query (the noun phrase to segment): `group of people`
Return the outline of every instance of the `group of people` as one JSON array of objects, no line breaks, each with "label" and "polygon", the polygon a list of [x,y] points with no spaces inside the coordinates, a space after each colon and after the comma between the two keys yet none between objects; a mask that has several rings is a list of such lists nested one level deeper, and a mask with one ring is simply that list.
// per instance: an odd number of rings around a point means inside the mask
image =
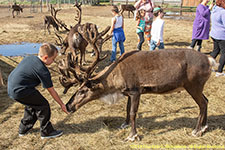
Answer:
[{"label": "group of people", "polygon": [[[144,34],[145,36],[147,41],[149,46],[150,46],[150,50],[154,50],[157,46],[160,49],[164,49],[163,36],[164,20],[161,19],[165,16],[164,15],[163,9],[159,6],[154,8],[154,4],[150,1],[152,0],[138,0],[135,4],[136,10],[137,8],[135,20],[137,21],[136,32],[138,36],[139,40],[139,42],[137,46],[137,50],[141,50],[142,49],[142,45],[144,42]],[[113,6],[113,9],[111,10],[113,15],[111,27],[110,34],[113,34],[112,43],[112,54],[110,60],[112,62],[116,60],[116,55],[117,43],[119,43],[120,51],[121,56],[124,52],[124,47],[123,42],[125,41],[125,37],[123,27],[124,29],[124,24],[123,17],[119,14],[119,10],[117,6]],[[153,22],[153,16],[155,16],[155,20]]]},{"label": "group of people", "polygon": [[[219,62],[219,66],[215,76],[225,76],[225,73],[223,73],[223,69],[225,64],[225,0],[216,0],[215,2],[208,0],[201,0],[196,10],[196,16],[193,25],[192,40],[191,45],[187,48],[191,49],[195,49],[194,48],[197,43],[197,51],[201,52],[200,51],[202,47],[202,40],[209,39],[209,35],[212,38],[214,46],[213,50],[210,55],[214,58],[216,58],[220,52],[221,56]],[[136,28],[136,32],[138,36],[139,42],[137,46],[137,50],[141,50],[145,39],[144,34],[149,45],[151,50],[155,50],[158,46],[158,49],[164,49],[163,34],[164,22],[163,18],[165,14],[163,10],[160,6],[155,7],[151,0],[138,0],[134,5],[137,10],[136,16],[135,18],[137,22]],[[123,29],[124,28],[123,17],[119,13],[117,6],[113,6],[112,13],[114,16],[112,22],[110,33],[113,34],[112,47],[112,51],[111,62],[115,61],[116,57],[116,48],[117,42],[119,43],[120,51],[121,56],[124,52],[124,47],[123,42],[125,41],[125,37]],[[211,32],[210,29],[210,22],[211,24]],[[209,2],[211,4],[208,6]],[[155,18],[153,22],[153,17]]]},{"label": "group of people", "polygon": [[[8,78],[8,95],[13,99],[25,105],[24,114],[19,126],[19,136],[23,136],[30,132],[30,131],[38,119],[40,122],[41,139],[59,137],[63,132],[59,130],[55,130],[50,122],[51,112],[49,103],[35,87],[41,83],[43,87],[47,90],[52,97],[60,106],[65,113],[68,113],[65,105],[55,90],[52,82],[50,73],[46,65],[52,64],[57,55],[57,49],[53,44],[45,43],[40,47],[38,56],[29,56],[24,58],[20,63],[10,74]],[[225,60],[225,0],[217,0],[214,7],[212,3],[208,8],[207,4],[210,0],[202,0],[201,4],[197,8],[197,13],[193,28],[193,38],[191,48],[193,48],[197,42],[199,52],[200,51],[202,40],[209,38],[210,14],[211,12],[212,24],[210,35],[213,38],[214,48],[211,54],[212,57],[216,58],[219,53],[221,53],[219,69],[217,73],[220,75],[225,75],[222,73]],[[144,41],[144,33],[150,46],[150,50],[154,50],[157,46],[160,50],[164,48],[163,38],[163,29],[164,21],[162,20],[164,13],[160,7],[154,7],[153,3],[149,0],[139,0],[135,5],[138,11],[136,16],[137,24],[137,29],[136,31],[140,40],[137,49],[140,50]],[[123,43],[125,40],[123,16],[119,15],[119,11],[117,7],[113,5],[112,12],[113,16],[111,25],[110,34],[113,34],[112,43],[112,53],[111,60],[112,62],[116,60],[116,51],[117,43],[119,43],[120,51],[121,56],[124,52],[124,47]],[[153,22],[153,15],[155,16],[155,20]]]},{"label": "group of people", "polygon": [[[219,52],[221,55],[219,60],[219,64],[218,69],[216,73],[216,76],[225,76],[225,73],[223,73],[223,70],[225,62],[225,0],[216,0],[215,5],[213,1],[208,7],[209,0],[201,0],[201,2],[198,6],[196,10],[196,16],[193,25],[192,40],[191,45],[187,48],[194,49],[194,48],[197,43],[197,51],[201,52],[200,51],[202,46],[202,40],[210,39],[209,38],[210,35],[213,41],[213,51],[209,54],[214,58],[218,57]],[[211,24],[211,30],[210,27],[210,22]]]}]

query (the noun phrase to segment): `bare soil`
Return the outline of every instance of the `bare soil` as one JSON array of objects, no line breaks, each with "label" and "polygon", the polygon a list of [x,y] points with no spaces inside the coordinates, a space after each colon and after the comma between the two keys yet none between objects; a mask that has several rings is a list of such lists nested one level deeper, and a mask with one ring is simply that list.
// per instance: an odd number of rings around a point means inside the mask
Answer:
[{"label": "bare soil", "polygon": [[[23,137],[18,137],[18,127],[23,114],[24,106],[12,100],[8,97],[6,87],[0,87],[0,126],[1,130],[0,139],[0,149],[43,149],[47,150],[54,149],[74,149],[85,150],[96,149],[100,150],[111,149],[119,149],[124,150],[137,148],[142,149],[152,149],[157,147],[162,149],[173,148],[180,146],[184,149],[201,146],[206,150],[206,146],[214,146],[212,149],[224,147],[225,135],[225,100],[225,77],[215,77],[215,73],[213,72],[204,89],[204,93],[209,100],[208,111],[208,123],[209,127],[206,133],[201,137],[194,137],[190,134],[196,125],[199,108],[190,95],[185,91],[162,95],[142,95],[137,117],[137,129],[140,136],[141,134],[141,141],[129,142],[124,142],[124,139],[129,135],[130,128],[124,129],[118,129],[125,119],[126,113],[126,99],[121,100],[118,104],[108,105],[98,100],[88,103],[75,113],[68,115],[62,112],[60,108],[47,92],[39,86],[40,91],[50,102],[52,112],[51,121],[55,128],[64,130],[64,134],[59,138],[47,140],[40,140],[39,123],[36,123],[34,127],[29,134]],[[44,13],[30,13],[30,8],[25,8],[24,12],[12,19],[11,12],[6,8],[0,8],[0,44],[8,44],[18,42],[42,43],[47,42],[54,43],[56,39],[52,29],[52,35],[45,34],[43,23],[43,16],[51,14],[44,9]],[[166,48],[184,48],[190,45],[191,40],[193,20],[185,20],[165,19],[164,39]],[[100,31],[110,24],[111,20],[110,6],[101,6],[97,7],[83,6],[82,23],[89,22],[97,24]],[[127,18],[127,14],[125,11],[125,32],[126,36],[125,47],[125,51],[130,51],[136,49],[137,43],[137,36],[135,32],[136,23],[133,18]],[[23,59],[20,57],[8,57],[0,56],[0,65],[5,83],[9,74],[18,64]],[[76,90],[76,87],[70,89],[66,95],[63,94],[63,88],[58,81],[59,73],[56,64],[52,64],[49,68],[52,74],[54,86],[65,104]],[[74,25],[75,8],[66,6],[59,12],[59,18],[69,25]],[[203,45],[202,52],[210,52],[213,47],[211,39],[203,41]],[[110,54],[111,48],[111,41],[107,41],[103,46],[103,51]],[[101,69],[108,64],[109,58],[107,58],[99,68]],[[90,57],[91,48],[88,48],[87,58],[91,61],[94,57]],[[149,49],[146,41],[142,47],[145,51]],[[66,33],[60,33],[64,38]]]}]

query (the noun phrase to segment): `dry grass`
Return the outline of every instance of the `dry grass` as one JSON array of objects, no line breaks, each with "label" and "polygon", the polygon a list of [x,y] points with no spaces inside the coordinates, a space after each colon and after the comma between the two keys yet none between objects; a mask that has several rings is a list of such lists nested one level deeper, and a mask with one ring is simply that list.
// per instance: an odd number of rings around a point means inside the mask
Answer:
[{"label": "dry grass", "polygon": [[[52,149],[77,149],[81,150],[98,149],[117,149],[126,150],[136,146],[145,146],[150,149],[150,146],[161,146],[165,148],[178,145],[187,146],[193,145],[198,146],[203,146],[210,145],[215,146],[224,145],[225,133],[225,129],[224,125],[225,119],[225,100],[225,77],[216,78],[214,72],[205,87],[204,93],[209,100],[208,111],[208,119],[209,129],[203,136],[198,138],[191,136],[191,132],[196,125],[199,108],[192,98],[184,91],[177,93],[162,95],[142,95],[137,118],[137,129],[143,140],[131,143],[122,141],[129,135],[130,128],[121,130],[119,127],[123,122],[125,118],[126,99],[120,101],[118,104],[110,105],[105,104],[99,101],[94,101],[87,104],[75,113],[68,115],[64,114],[48,94],[46,90],[39,88],[41,92],[49,101],[51,106],[52,114],[51,120],[55,127],[64,131],[64,135],[56,139],[44,140],[40,140],[39,127],[39,123],[36,123],[31,133],[23,137],[18,137],[18,126],[23,115],[23,105],[15,102],[9,98],[5,87],[0,89],[1,102],[0,105],[0,125],[1,129],[0,140],[0,149],[43,149],[47,150]],[[4,15],[0,20],[0,44],[6,44],[25,41],[28,42],[54,42],[55,38],[53,34],[49,35],[44,35],[44,31],[42,25],[44,15],[49,13],[39,14],[30,14],[25,12],[15,19],[10,16]],[[166,20],[165,25],[165,43],[167,48],[183,48],[188,46],[191,40],[192,21],[174,20]],[[110,25],[111,15],[108,7],[84,7],[84,14],[82,22],[91,22],[95,23],[99,26],[100,30]],[[125,21],[125,31],[126,35],[125,50],[128,51],[135,49],[137,44],[137,37],[135,33],[135,20],[126,18]],[[0,56],[0,64],[5,82],[10,71],[21,61],[22,57],[6,57]],[[63,89],[58,80],[58,73],[55,63],[49,67],[52,73],[54,85],[65,104],[76,89],[72,88],[66,96],[62,94]],[[62,10],[62,12],[59,17],[69,24],[73,24],[73,20],[72,9]],[[203,52],[209,52],[212,48],[212,40],[203,41]],[[103,47],[104,51],[111,51],[111,42],[108,41]],[[143,49],[148,50],[148,46],[145,42]],[[88,53],[87,58],[91,59]]]}]

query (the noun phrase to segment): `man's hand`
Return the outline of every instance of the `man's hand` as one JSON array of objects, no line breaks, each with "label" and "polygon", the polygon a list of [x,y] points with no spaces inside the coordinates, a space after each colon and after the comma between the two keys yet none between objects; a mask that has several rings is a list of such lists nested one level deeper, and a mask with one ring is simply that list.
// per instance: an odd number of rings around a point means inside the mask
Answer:
[{"label": "man's hand", "polygon": [[63,105],[65,104],[61,105],[61,109],[67,114],[69,114],[69,112],[67,110],[65,105]]}]

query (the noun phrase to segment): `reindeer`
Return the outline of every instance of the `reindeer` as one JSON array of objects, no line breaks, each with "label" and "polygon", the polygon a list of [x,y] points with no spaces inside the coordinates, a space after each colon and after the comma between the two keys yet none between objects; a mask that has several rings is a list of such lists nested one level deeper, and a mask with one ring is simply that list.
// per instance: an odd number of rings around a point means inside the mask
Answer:
[{"label": "reindeer", "polygon": [[211,73],[211,67],[215,64],[215,60],[213,58],[209,58],[204,54],[192,50],[184,49],[171,49],[160,51],[131,51],[124,54],[115,62],[100,72],[95,75],[92,75],[98,63],[106,57],[100,58],[99,50],[97,49],[96,42],[100,36],[96,36],[97,32],[96,29],[92,29],[95,36],[91,36],[92,32],[89,30],[86,31],[87,27],[80,32],[85,39],[91,44],[95,51],[96,57],[94,61],[87,69],[77,64],[77,59],[70,54],[68,54],[66,59],[61,60],[58,66],[62,75],[60,79],[61,84],[65,87],[64,93],[66,93],[71,86],[75,85],[79,85],[78,89],[72,96],[66,105],[68,112],[72,113],[76,111],[88,102],[99,99],[111,104],[117,102],[120,98],[125,96],[128,97],[127,108],[127,115],[125,121],[120,128],[124,128],[131,124],[131,131],[129,135],[126,139],[128,141],[134,141],[136,138],[139,139],[136,128],[136,116],[138,109],[141,94],[153,93],[160,94],[168,93],[178,89],[185,89],[192,97],[199,106],[200,112],[197,124],[192,133],[195,136],[200,136],[204,133],[208,126],[207,123],[207,109],[208,101],[203,92],[204,85],[209,78]]},{"label": "reindeer", "polygon": [[[72,27],[67,35],[63,41],[63,38],[57,34],[56,33],[57,38],[58,36],[59,42],[56,41],[56,45],[60,46],[61,48],[60,53],[64,55],[68,47],[73,53],[73,55],[77,55],[79,49],[80,53],[80,65],[82,65],[82,61],[83,59],[85,63],[85,56],[86,48],[88,44],[88,42],[84,39],[80,33],[79,34],[78,28],[82,28],[85,26],[87,26],[90,30],[91,28],[91,26],[96,26],[92,23],[89,23],[81,24],[81,14],[82,12],[81,7],[82,3],[78,4],[77,2],[74,6],[77,8],[78,15],[75,18],[75,19],[78,23],[73,27]],[[112,37],[113,36],[108,36],[105,38],[99,38],[99,40],[97,42],[98,49],[101,51],[102,47],[101,48],[102,43],[103,43]],[[103,36],[109,31],[110,27],[109,25],[105,30],[101,32],[102,33],[97,32],[98,34]]]},{"label": "reindeer", "polygon": [[20,12],[23,12],[23,8],[19,5],[18,6],[15,2],[12,6],[12,10],[13,8],[12,12],[13,18],[15,18],[14,14],[15,10],[18,16]]},{"label": "reindeer", "polygon": [[44,16],[44,24],[45,32],[47,28],[49,34],[51,34],[50,31],[50,26],[53,26],[54,30],[60,31],[59,30],[60,27],[62,29],[63,28],[67,31],[69,31],[69,29],[68,29],[66,24],[61,21],[62,20],[57,19],[56,14],[57,16],[57,13],[62,9],[58,9],[56,10],[51,4],[50,8],[51,12],[51,16],[47,15],[48,16]]},{"label": "reindeer", "polygon": [[123,12],[126,11],[128,11],[128,16],[130,19],[130,11],[133,15],[134,17],[134,12],[132,12],[136,10],[136,8],[131,4],[121,4],[120,7],[120,12],[123,17]]},{"label": "reindeer", "polygon": [[52,25],[54,29],[57,29],[55,30],[59,31],[59,26],[56,22],[54,18],[51,16],[44,16],[44,23],[45,33],[47,28],[49,34],[51,34],[50,29],[50,25]]}]

